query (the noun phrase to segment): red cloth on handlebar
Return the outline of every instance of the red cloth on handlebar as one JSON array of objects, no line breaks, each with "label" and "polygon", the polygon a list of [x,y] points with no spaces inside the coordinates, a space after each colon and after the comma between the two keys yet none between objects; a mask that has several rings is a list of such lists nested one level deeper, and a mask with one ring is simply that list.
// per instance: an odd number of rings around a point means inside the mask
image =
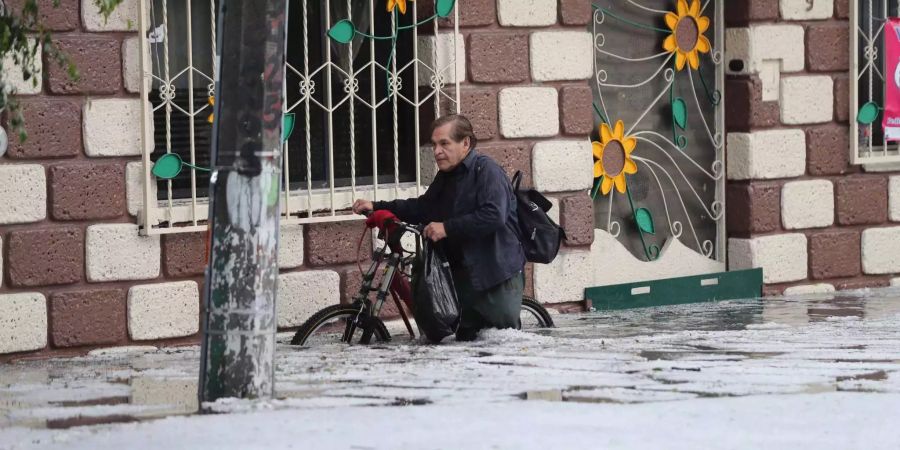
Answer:
[{"label": "red cloth on handlebar", "polygon": [[393,213],[387,210],[379,210],[371,213],[366,219],[365,223],[368,228],[373,228],[377,227],[383,230],[387,230],[389,232],[394,231],[397,227],[397,223],[399,220]]}]

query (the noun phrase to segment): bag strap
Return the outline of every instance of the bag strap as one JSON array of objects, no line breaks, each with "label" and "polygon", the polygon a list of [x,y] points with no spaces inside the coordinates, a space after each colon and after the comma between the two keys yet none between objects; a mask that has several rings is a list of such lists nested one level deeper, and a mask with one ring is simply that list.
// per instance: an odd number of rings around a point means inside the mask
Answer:
[{"label": "bag strap", "polygon": [[513,188],[514,192],[516,192],[520,190],[520,186],[523,175],[521,171],[522,170],[517,170],[514,175],[511,181]]},{"label": "bag strap", "polygon": [[430,273],[431,261],[434,249],[433,244],[425,237],[423,244],[423,269],[427,277]]}]

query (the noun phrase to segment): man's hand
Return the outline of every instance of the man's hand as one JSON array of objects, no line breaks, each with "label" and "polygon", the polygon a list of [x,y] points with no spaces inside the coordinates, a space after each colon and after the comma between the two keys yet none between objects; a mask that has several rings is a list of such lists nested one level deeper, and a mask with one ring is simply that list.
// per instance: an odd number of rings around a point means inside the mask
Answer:
[{"label": "man's hand", "polygon": [[424,230],[424,234],[426,237],[434,242],[437,242],[447,237],[446,231],[443,223],[437,222],[432,222],[427,225]]},{"label": "man's hand", "polygon": [[357,214],[362,214],[366,211],[373,211],[374,207],[372,202],[364,199],[357,199],[354,203],[352,207],[353,212]]}]

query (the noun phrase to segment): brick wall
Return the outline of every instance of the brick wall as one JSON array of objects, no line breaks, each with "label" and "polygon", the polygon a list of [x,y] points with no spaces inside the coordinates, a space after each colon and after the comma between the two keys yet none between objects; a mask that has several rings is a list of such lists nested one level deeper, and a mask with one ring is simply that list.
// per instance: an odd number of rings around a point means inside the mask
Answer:
[{"label": "brick wall", "polygon": [[[16,81],[31,138],[24,144],[13,143],[0,164],[0,353],[11,357],[72,353],[113,345],[168,345],[197,341],[204,245],[202,233],[140,237],[135,218],[141,206],[140,113],[137,35],[128,25],[137,23],[137,0],[127,0],[107,23],[100,18],[90,0],[63,0],[58,11],[45,7],[45,21],[82,71],[83,79],[74,83],[44,57],[43,81],[37,89]],[[731,268],[764,267],[768,293],[797,293],[889,285],[900,270],[900,226],[900,176],[885,169],[849,165],[848,0],[794,0],[733,0],[726,3],[728,78],[726,88],[729,262]],[[460,23],[466,75],[461,91],[463,112],[473,118],[482,151],[496,159],[510,173],[523,169],[526,182],[551,196],[570,240],[554,264],[527,267],[528,293],[563,310],[581,299],[584,287],[596,284],[590,172],[591,93],[586,80],[591,77],[590,2],[583,0],[465,0]],[[360,230],[357,223],[282,226],[279,327],[296,327],[318,307],[349,299],[359,282],[355,259]],[[418,8],[427,15],[429,0],[418,0]],[[451,30],[452,20],[442,21],[442,33]]]},{"label": "brick wall", "polygon": [[[128,0],[104,23],[90,0],[62,0],[59,10],[44,5],[45,20],[60,45],[80,68],[82,78],[75,83],[44,57],[41,85],[36,89],[17,83],[30,137],[24,144],[14,143],[0,162],[0,351],[0,359],[80,353],[96,348],[123,345],[170,345],[197,342],[204,266],[204,237],[202,233],[140,237],[135,219],[142,205],[138,44],[136,32],[138,1]],[[579,306],[563,303],[580,300],[591,269],[583,260],[593,239],[590,167],[591,93],[585,80],[590,77],[591,42],[585,27],[592,17],[589,2],[562,0],[466,0],[460,15],[466,77],[461,93],[464,113],[472,117],[483,152],[493,157],[509,171],[524,170],[526,185],[534,185],[552,197],[570,240],[557,265],[527,268],[528,291],[563,310]],[[278,321],[280,328],[296,327],[318,308],[350,299],[360,283],[356,260],[360,229],[358,222],[282,227]],[[428,12],[429,0],[418,0],[418,9]],[[445,33],[453,24],[448,20],[441,25]]]},{"label": "brick wall", "polygon": [[[57,10],[47,2],[40,2],[43,18],[59,47],[70,56],[82,75],[76,83],[44,54],[41,83],[36,89],[21,84],[19,91],[29,137],[25,144],[14,141],[0,163],[0,325],[0,354],[23,356],[83,352],[91,348],[115,345],[175,344],[195,341],[199,326],[199,291],[202,280],[203,243],[199,236],[139,237],[135,218],[140,202],[140,125],[139,75],[136,56],[137,0],[126,0],[106,22],[101,18],[91,0],[62,0]],[[8,2],[12,8],[20,8],[22,0]]]},{"label": "brick wall", "polygon": [[511,174],[520,169],[526,174],[524,184],[535,187],[553,199],[560,222],[570,239],[554,264],[529,266],[527,291],[544,303],[578,302],[583,298],[583,288],[591,284],[593,268],[587,262],[594,237],[593,222],[593,205],[587,193],[592,184],[589,134],[592,128],[591,93],[587,80],[592,76],[592,41],[586,26],[592,19],[591,2],[566,0],[468,0],[462,3],[461,32],[466,38],[468,78],[462,90],[462,111],[475,121],[480,151],[494,158]]},{"label": "brick wall", "polygon": [[[753,1],[727,1],[727,62],[732,72],[726,85],[728,186],[727,193],[727,223],[729,238],[729,262],[731,268],[764,267],[767,294],[816,292],[892,285],[892,275],[900,272],[897,258],[900,229],[891,225],[900,218],[888,205],[900,201],[900,178],[887,171],[898,168],[850,166],[849,159],[849,103],[849,33],[854,29],[848,22],[850,0],[814,0],[810,9],[807,0]],[[740,59],[740,66],[730,63]]]}]

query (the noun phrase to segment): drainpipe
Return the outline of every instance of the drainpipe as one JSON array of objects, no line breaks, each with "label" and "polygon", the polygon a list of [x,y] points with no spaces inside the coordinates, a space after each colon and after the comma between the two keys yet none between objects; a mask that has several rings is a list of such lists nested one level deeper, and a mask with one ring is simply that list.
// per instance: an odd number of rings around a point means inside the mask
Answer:
[{"label": "drainpipe", "polygon": [[218,52],[211,159],[213,168],[209,193],[209,263],[206,273],[204,310],[202,314],[202,332],[199,395],[200,405],[227,397],[258,399],[272,398],[274,390],[274,369],[276,318],[277,245],[279,230],[282,149],[281,145],[286,6],[286,0],[247,1],[237,0],[221,0],[218,14],[217,37]]}]

